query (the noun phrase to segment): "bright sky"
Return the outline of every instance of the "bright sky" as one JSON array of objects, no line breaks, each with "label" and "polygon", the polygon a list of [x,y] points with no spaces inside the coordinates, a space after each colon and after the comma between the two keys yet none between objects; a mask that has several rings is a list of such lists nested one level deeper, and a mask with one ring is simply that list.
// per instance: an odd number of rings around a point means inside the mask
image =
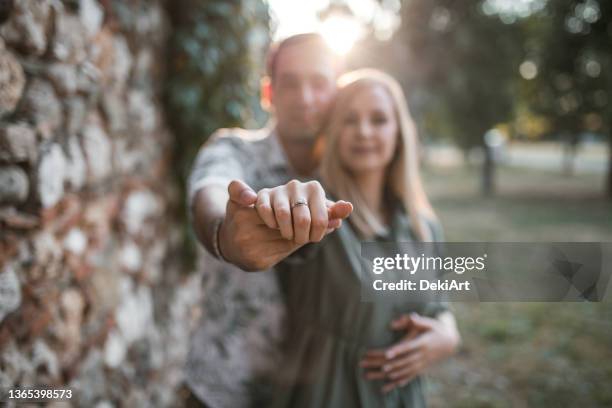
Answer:
[{"label": "bright sky", "polygon": [[[376,0],[344,0],[340,2],[347,4],[355,15],[357,19],[332,19],[323,26],[317,19],[317,12],[323,10],[330,4],[330,0],[267,0],[274,21],[277,28],[274,34],[274,39],[278,39],[299,33],[317,31],[321,32],[328,40],[331,46],[342,53],[347,52],[355,41],[363,35],[363,23],[369,23],[374,27],[375,35],[380,39],[388,39],[400,23],[398,13],[400,6],[400,0],[384,0],[385,7],[381,8],[380,3]],[[509,22],[515,21],[517,17],[524,17],[543,8],[548,0],[485,0],[483,4],[483,11],[488,14],[500,14],[503,20]],[[588,5],[592,3],[597,4],[592,0],[587,0],[585,4],[585,10],[589,12]]]},{"label": "bright sky", "polygon": [[363,23],[371,23],[374,27],[378,36],[382,38],[389,37],[393,29],[399,23],[395,13],[400,7],[399,0],[391,0],[386,2],[393,5],[388,9],[383,10],[376,0],[350,0],[344,1],[351,9],[356,18],[347,18],[343,16],[336,16],[323,23],[319,22],[316,14],[330,5],[330,0],[267,0],[270,7],[272,16],[276,28],[274,39],[284,38],[294,34],[317,31],[322,33],[333,49],[342,54],[348,52],[354,43],[362,37],[365,32]]},{"label": "bright sky", "polygon": [[310,0],[306,1],[294,0],[267,0],[277,29],[274,35],[274,39],[284,38],[291,35],[304,32],[315,31],[318,25],[317,16],[317,12],[323,9],[329,4],[329,0]]}]

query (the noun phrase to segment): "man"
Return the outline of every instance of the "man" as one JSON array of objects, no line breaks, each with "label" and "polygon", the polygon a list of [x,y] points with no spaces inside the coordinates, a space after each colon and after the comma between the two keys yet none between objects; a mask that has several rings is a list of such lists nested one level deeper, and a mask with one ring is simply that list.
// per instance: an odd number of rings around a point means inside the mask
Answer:
[{"label": "man", "polygon": [[[351,210],[350,204],[344,202],[332,203],[326,200],[324,191],[316,181],[306,182],[318,163],[314,153],[315,139],[336,89],[338,61],[320,36],[315,34],[302,34],[288,38],[270,50],[267,65],[267,77],[262,86],[262,101],[271,107],[276,122],[268,128],[257,131],[235,129],[218,131],[198,153],[189,182],[189,201],[195,232],[203,246],[221,262],[206,257],[207,269],[204,281],[204,322],[194,334],[187,366],[186,380],[191,392],[202,402],[213,407],[237,407],[255,405],[260,391],[256,378],[275,367],[284,309],[274,274],[248,274],[243,271],[259,271],[268,269],[305,243],[319,241],[328,232],[338,227]],[[300,179],[306,183],[291,183],[302,189],[309,206],[289,202],[257,203],[264,206],[276,205],[280,229],[269,229],[255,210],[256,191],[285,184],[292,179]],[[298,232],[294,235],[294,222]]]}]

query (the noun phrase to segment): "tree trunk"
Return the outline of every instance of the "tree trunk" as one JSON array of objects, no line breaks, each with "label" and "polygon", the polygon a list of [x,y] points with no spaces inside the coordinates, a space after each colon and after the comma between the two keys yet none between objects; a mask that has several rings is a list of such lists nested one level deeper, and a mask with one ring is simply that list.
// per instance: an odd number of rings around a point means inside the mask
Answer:
[{"label": "tree trunk", "polygon": [[580,135],[577,131],[573,131],[565,136],[562,141],[563,151],[563,173],[567,176],[573,176],[575,172],[575,162],[579,144],[580,142]]},{"label": "tree trunk", "polygon": [[495,175],[495,163],[493,155],[493,151],[491,147],[485,144],[483,147],[484,152],[484,156],[482,172],[482,192],[484,196],[492,196],[495,191],[494,179]]},{"label": "tree trunk", "polygon": [[612,200],[612,129],[611,132],[609,136],[609,144],[608,146],[609,150],[608,167],[608,171],[606,183],[606,194],[609,199]]},{"label": "tree trunk", "polygon": [[462,155],[463,164],[466,168],[470,168],[472,166],[470,166],[468,150],[467,148],[461,147],[461,151]]},{"label": "tree trunk", "polygon": [[573,143],[573,141],[563,143],[563,173],[567,176],[573,176],[575,172],[575,162],[577,151],[577,144]]}]

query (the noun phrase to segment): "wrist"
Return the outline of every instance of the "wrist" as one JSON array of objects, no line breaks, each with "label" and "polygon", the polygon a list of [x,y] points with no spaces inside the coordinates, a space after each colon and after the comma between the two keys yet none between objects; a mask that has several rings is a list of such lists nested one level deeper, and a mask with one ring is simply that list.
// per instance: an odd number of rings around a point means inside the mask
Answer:
[{"label": "wrist", "polygon": [[458,347],[460,342],[460,338],[458,332],[452,330],[448,330],[445,334],[446,354],[451,355],[455,353]]},{"label": "wrist", "polygon": [[213,221],[212,233],[210,242],[211,242],[212,253],[217,259],[221,261],[228,262],[226,258],[223,255],[221,248],[221,229],[224,219],[222,216]]}]

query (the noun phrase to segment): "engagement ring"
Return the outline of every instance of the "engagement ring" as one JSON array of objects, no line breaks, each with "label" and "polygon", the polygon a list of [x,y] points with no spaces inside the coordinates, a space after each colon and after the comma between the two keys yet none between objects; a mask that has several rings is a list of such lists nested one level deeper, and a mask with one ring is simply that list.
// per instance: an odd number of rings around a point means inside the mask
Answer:
[{"label": "engagement ring", "polygon": [[306,200],[304,199],[300,199],[298,200],[292,204],[291,208],[294,209],[295,207],[302,206],[308,206],[308,204]]}]

